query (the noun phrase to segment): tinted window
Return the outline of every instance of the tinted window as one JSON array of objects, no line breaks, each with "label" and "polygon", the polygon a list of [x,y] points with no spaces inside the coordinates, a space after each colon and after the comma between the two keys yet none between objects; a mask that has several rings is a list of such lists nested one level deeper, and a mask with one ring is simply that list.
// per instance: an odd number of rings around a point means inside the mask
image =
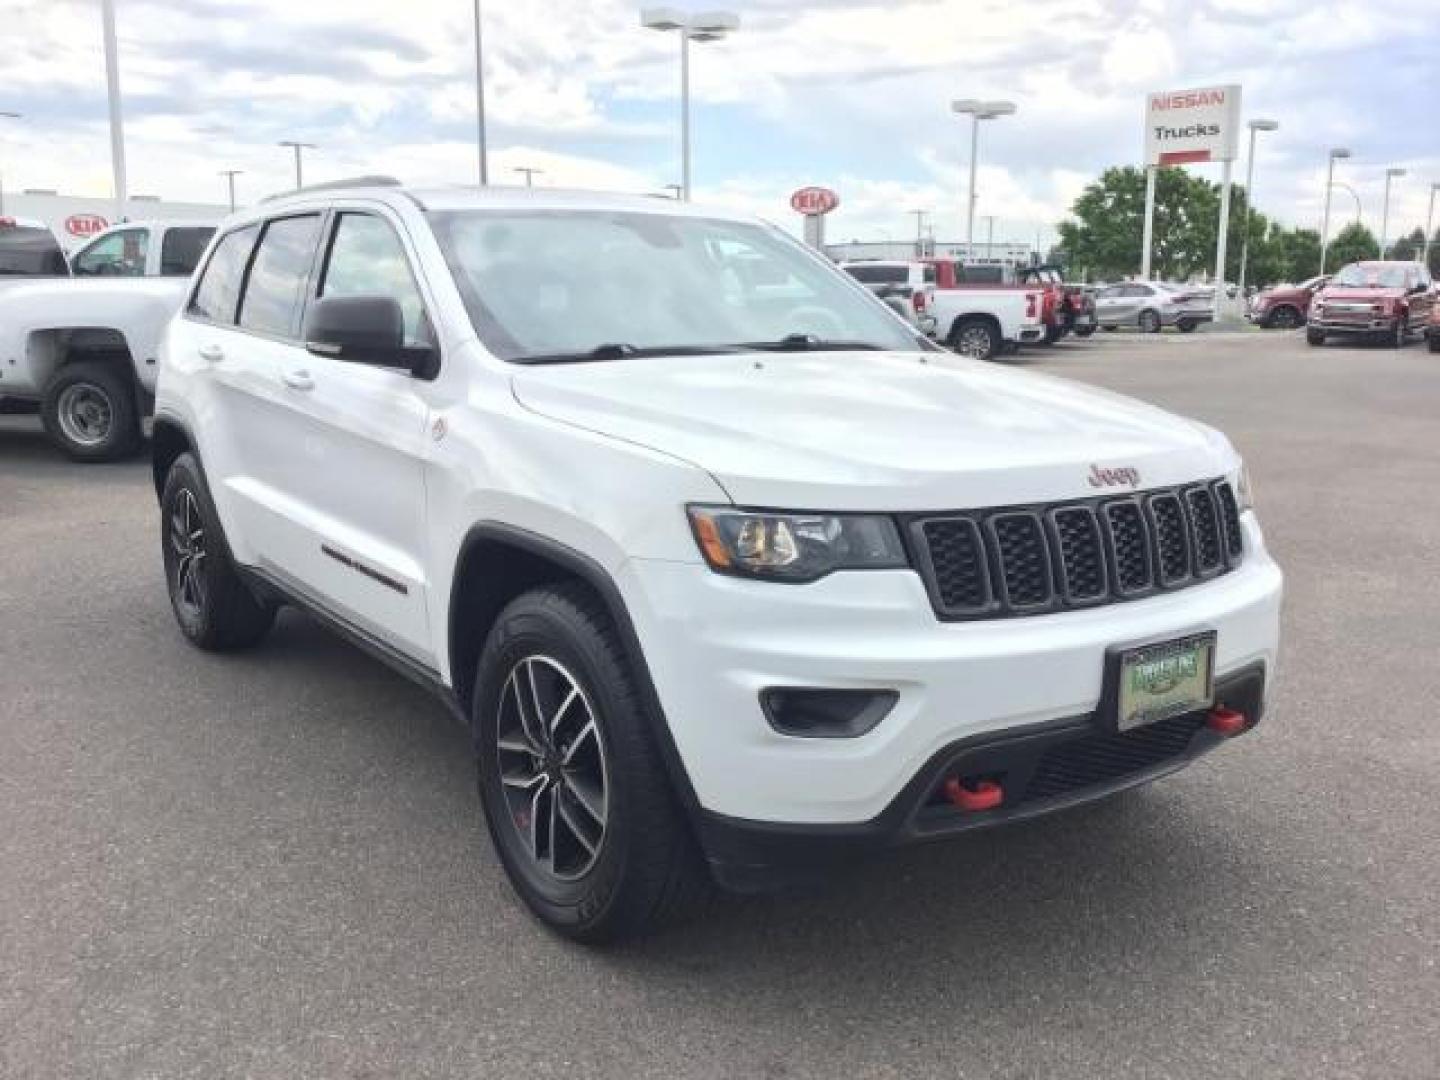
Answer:
[{"label": "tinted window", "polygon": [[177,227],[166,230],[162,241],[160,274],[168,276],[187,276],[193,272],[198,263],[206,245],[215,232],[214,227]]},{"label": "tinted window", "polygon": [[0,276],[68,276],[69,270],[62,249],[49,229],[19,226],[15,227],[0,227]]},{"label": "tinted window", "polygon": [[117,230],[94,242],[78,254],[73,261],[74,274],[84,276],[143,276],[146,268],[146,258],[150,236],[148,228]]},{"label": "tinted window", "polygon": [[189,309],[191,313],[224,324],[233,324],[245,269],[259,231],[258,225],[251,225],[226,235],[218,244],[205,269]]},{"label": "tinted window", "polygon": [[372,215],[348,213],[339,217],[323,277],[320,296],[387,296],[399,302],[404,315],[405,345],[416,347],[433,343],[433,336],[420,294],[410,270],[405,252],[397,235],[387,222]]},{"label": "tinted window", "polygon": [[249,273],[240,309],[239,322],[241,327],[261,333],[279,336],[294,336],[297,316],[303,299],[319,231],[320,217],[316,214],[274,220],[267,224]]},{"label": "tinted window", "polygon": [[867,284],[905,284],[909,278],[908,266],[861,265],[844,266],[845,272],[858,281]]}]

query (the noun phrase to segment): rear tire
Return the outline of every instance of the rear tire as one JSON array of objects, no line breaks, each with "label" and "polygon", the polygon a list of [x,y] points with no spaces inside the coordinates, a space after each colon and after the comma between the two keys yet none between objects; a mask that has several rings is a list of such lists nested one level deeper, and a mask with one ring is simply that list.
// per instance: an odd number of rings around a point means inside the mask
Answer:
[{"label": "rear tire", "polygon": [[1106,324],[1099,328],[1106,332],[1114,332],[1119,328],[1115,325]]},{"label": "rear tire", "polygon": [[1148,309],[1141,312],[1138,318],[1138,328],[1143,333],[1159,333],[1162,327],[1162,321],[1158,312]]},{"label": "rear tire", "polygon": [[1178,330],[1183,333],[1191,333],[1196,329],[1198,324],[1192,320],[1187,319],[1178,321],[1176,325]]},{"label": "rear tire", "polygon": [[172,608],[182,633],[192,644],[207,651],[234,651],[258,644],[272,626],[277,606],[256,597],[237,573],[198,463],[191,453],[180,455],[171,465],[161,494],[161,537],[163,560]]},{"label": "rear tire", "polygon": [[1307,329],[1306,334],[1306,340],[1308,345],[1313,346],[1320,346],[1324,345],[1326,338],[1324,330],[1311,329]]},{"label": "rear tire", "polygon": [[1428,348],[1430,353],[1440,353],[1440,329],[1436,329],[1431,331],[1428,337]]},{"label": "rear tire", "polygon": [[471,713],[480,794],[492,842],[516,893],[540,920],[567,937],[594,945],[639,936],[681,917],[710,891],[710,880],[651,734],[644,699],[619,633],[600,599],[577,582],[532,589],[511,602],[498,617],[480,656]]},{"label": "rear tire", "polygon": [[987,319],[975,318],[963,318],[953,327],[949,341],[950,347],[959,354],[983,361],[991,360],[1000,353],[1003,344],[998,330],[992,322]]},{"label": "rear tire", "polygon": [[[1080,327],[1076,328],[1074,332],[1077,337],[1083,339],[1091,337],[1095,331],[1095,327],[1093,326]],[[1105,328],[1109,330],[1114,328]]]},{"label": "rear tire", "polygon": [[42,422],[49,438],[72,459],[85,462],[111,461],[129,456],[137,450],[141,441],[140,419],[133,386],[127,370],[117,362],[82,360],[70,362],[59,368],[44,390],[41,406]]}]

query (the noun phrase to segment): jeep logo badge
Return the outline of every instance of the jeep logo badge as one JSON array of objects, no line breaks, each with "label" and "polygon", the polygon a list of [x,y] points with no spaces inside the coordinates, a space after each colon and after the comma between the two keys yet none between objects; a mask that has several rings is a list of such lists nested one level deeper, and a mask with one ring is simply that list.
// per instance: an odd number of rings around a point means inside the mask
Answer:
[{"label": "jeep logo badge", "polygon": [[1137,469],[1132,467],[1110,468],[1103,468],[1093,463],[1088,479],[1091,486],[1097,488],[1124,486],[1134,489],[1138,487],[1140,482],[1140,475]]}]

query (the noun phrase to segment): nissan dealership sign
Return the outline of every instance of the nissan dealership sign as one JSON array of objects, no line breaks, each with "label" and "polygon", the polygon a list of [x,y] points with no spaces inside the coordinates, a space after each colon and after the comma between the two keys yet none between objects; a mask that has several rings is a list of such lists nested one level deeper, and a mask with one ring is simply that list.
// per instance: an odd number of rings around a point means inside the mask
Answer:
[{"label": "nissan dealership sign", "polygon": [[1146,122],[1146,164],[1164,166],[1198,162],[1236,160],[1239,140],[1241,89],[1238,84],[1197,89],[1157,92],[1147,95]]}]

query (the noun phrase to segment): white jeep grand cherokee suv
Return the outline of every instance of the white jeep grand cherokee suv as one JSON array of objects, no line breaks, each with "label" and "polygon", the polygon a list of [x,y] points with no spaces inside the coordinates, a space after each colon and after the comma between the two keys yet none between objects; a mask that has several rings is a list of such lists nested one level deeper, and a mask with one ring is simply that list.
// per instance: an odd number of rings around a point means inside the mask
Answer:
[{"label": "white jeep grand cherokee suv", "polygon": [[713,878],[735,889],[760,888],[856,853],[1028,817],[1112,793],[1179,768],[1259,721],[1276,649],[1282,574],[1266,553],[1236,452],[1216,431],[1116,396],[939,352],[858,284],[774,227],[671,201],[533,190],[416,190],[373,184],[302,192],[257,207],[223,224],[164,343],[153,448],[165,567],[177,623],[195,645],[221,651],[257,644],[281,603],[303,607],[436,692],[473,731],[482,801],[494,845],[518,892],[543,921],[592,942],[642,931]]}]

